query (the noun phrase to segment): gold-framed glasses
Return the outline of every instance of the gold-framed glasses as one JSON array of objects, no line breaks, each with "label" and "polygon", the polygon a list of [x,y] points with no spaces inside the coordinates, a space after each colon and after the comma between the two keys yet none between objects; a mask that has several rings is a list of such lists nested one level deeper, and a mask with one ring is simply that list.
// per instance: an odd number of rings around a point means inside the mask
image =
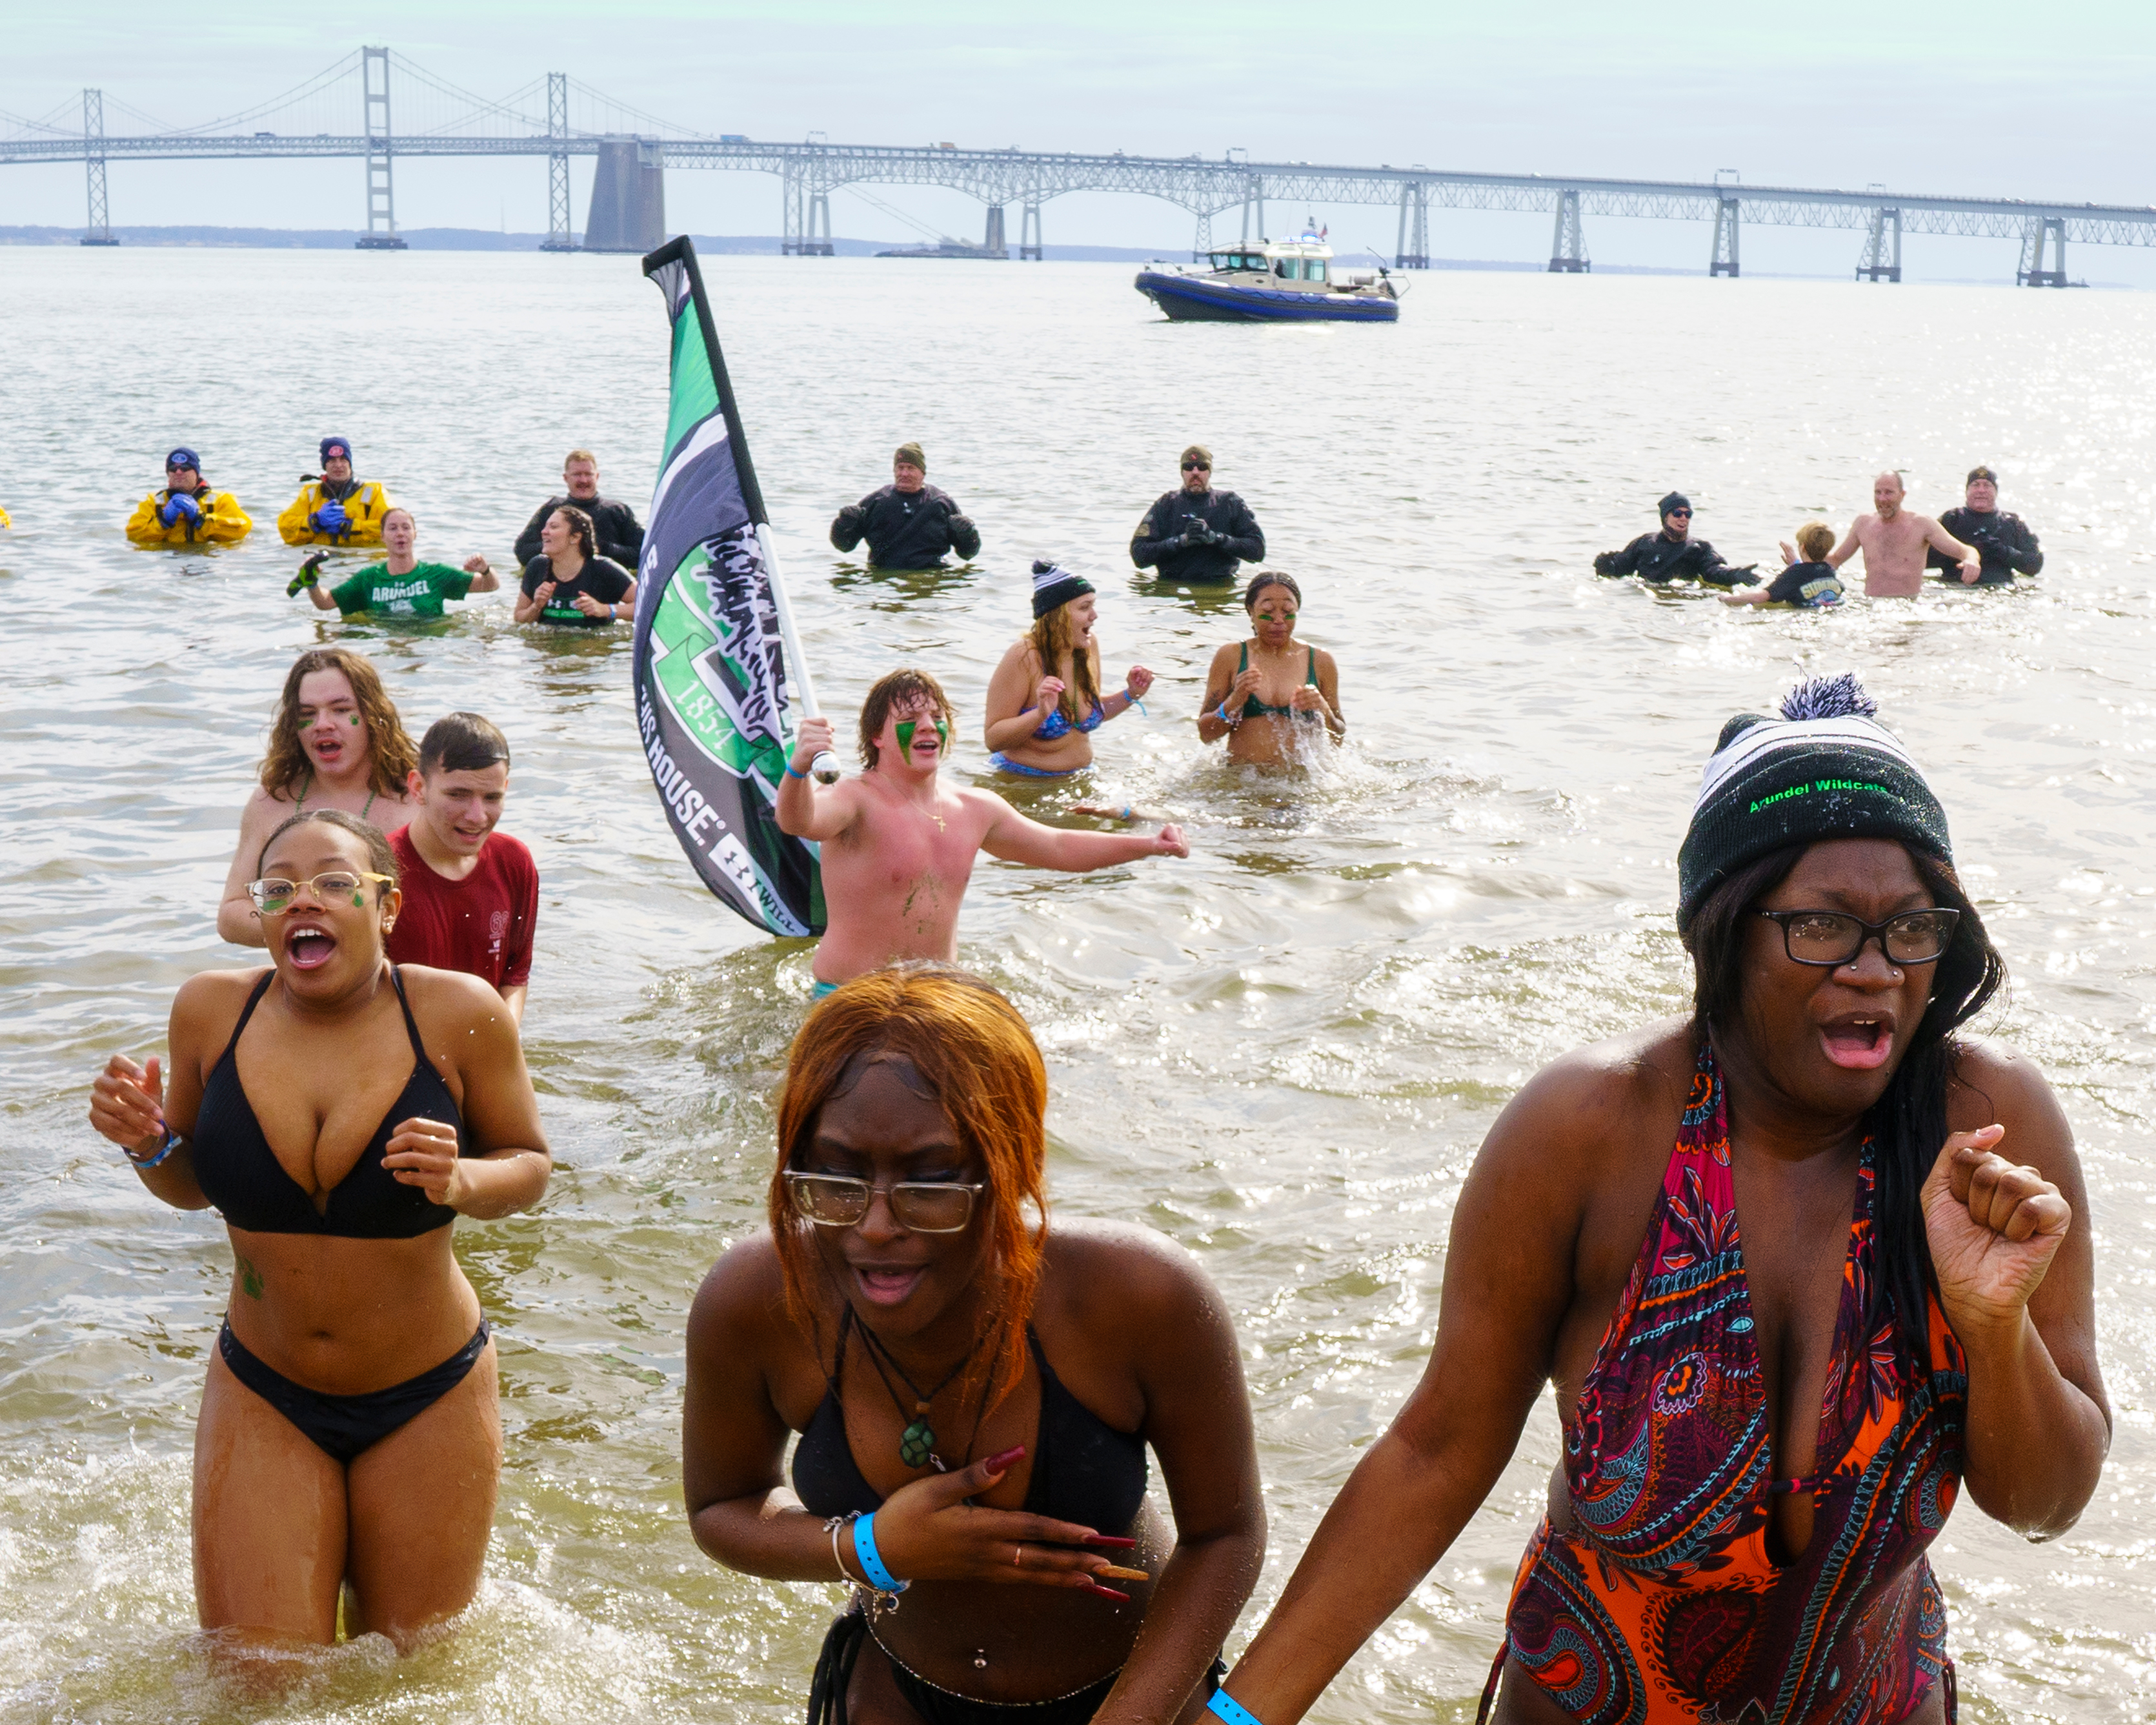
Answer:
[{"label": "gold-framed glasses", "polygon": [[364,883],[370,880],[384,885],[395,885],[395,876],[366,871],[332,870],[319,874],[308,881],[298,881],[276,877],[267,877],[248,883],[247,894],[259,911],[266,915],[283,914],[303,892],[309,892],[326,904],[348,897],[355,906],[365,906]]},{"label": "gold-framed glasses", "polygon": [[884,1191],[895,1220],[906,1230],[922,1233],[955,1233],[968,1224],[976,1195],[984,1189],[984,1183],[900,1182],[880,1188],[865,1178],[788,1170],[783,1175],[796,1211],[819,1226],[841,1228],[856,1226],[866,1217],[876,1190]]}]

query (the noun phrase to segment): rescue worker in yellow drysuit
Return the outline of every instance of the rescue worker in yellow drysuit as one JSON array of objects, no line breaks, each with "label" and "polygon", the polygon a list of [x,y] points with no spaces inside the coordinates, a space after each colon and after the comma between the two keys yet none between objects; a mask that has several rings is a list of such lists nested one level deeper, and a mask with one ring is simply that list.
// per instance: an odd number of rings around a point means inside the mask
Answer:
[{"label": "rescue worker in yellow drysuit", "polygon": [[175,448],[167,458],[164,489],[152,492],[139,503],[126,525],[126,532],[131,543],[146,547],[175,547],[236,542],[250,531],[252,522],[231,493],[218,491],[203,483],[198,454],[189,448]]},{"label": "rescue worker in yellow drysuit", "polygon": [[280,515],[278,526],[284,541],[290,545],[321,545],[342,547],[379,546],[382,542],[382,521],[393,505],[382,485],[354,480],[350,443],[345,437],[328,436],[321,440],[321,476],[307,481],[295,500]]}]

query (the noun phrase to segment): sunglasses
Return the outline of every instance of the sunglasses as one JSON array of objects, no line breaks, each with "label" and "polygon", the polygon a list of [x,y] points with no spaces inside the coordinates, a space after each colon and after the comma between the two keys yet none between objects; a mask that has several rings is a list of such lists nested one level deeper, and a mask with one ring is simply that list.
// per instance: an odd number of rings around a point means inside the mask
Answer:
[{"label": "sunglasses", "polygon": [[335,870],[321,873],[308,881],[298,882],[273,876],[249,882],[246,891],[259,911],[265,915],[284,914],[304,891],[325,901],[349,896],[355,906],[364,906],[363,882],[371,880],[387,885],[395,884],[393,876],[363,871]]},{"label": "sunglasses", "polygon": [[876,1191],[885,1193],[894,1219],[908,1232],[954,1233],[967,1228],[977,1194],[986,1189],[983,1183],[901,1182],[882,1187],[857,1178],[788,1170],[783,1174],[793,1207],[801,1216],[818,1226],[840,1228],[856,1226],[866,1217]]},{"label": "sunglasses", "polygon": [[1958,910],[1934,908],[1904,913],[1876,925],[1851,915],[1824,911],[1757,911],[1756,914],[1778,923],[1783,931],[1786,956],[1799,964],[1836,968],[1856,961],[1866,943],[1876,938],[1887,961],[1897,965],[1933,963],[1946,953],[1958,921]]},{"label": "sunglasses", "polygon": [[1694,511],[1687,508],[1681,508],[1669,511],[1669,518],[1682,517],[1690,518]]},{"label": "sunglasses", "polygon": [[1206,464],[1195,462],[1183,462],[1181,470],[1185,472],[1198,471],[1210,471],[1209,465]]}]

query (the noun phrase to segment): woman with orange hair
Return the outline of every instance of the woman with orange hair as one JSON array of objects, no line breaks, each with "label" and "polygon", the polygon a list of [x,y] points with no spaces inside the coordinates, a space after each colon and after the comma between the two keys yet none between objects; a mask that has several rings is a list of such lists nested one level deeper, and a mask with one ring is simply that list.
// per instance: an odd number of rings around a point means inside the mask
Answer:
[{"label": "woman with orange hair", "polygon": [[[1004,997],[964,972],[913,963],[855,978],[814,1008],[790,1050],[768,1204],[771,1232],[732,1246],[705,1279],[689,1320],[684,1489],[696,1539],[720,1563],[758,1577],[850,1583],[854,1597],[829,1635],[809,1689],[810,1725],[875,1721],[962,1725],[1195,1719],[1218,1681],[1217,1651],[1256,1580],[1265,1535],[1249,1406],[1231,1323],[1217,1292],[1183,1250],[1133,1225],[1050,1222],[1044,1185],[1046,1072],[1029,1030]],[[1147,1446],[1159,1458],[1173,1523],[1147,1497]],[[800,1433],[788,1489],[781,1468],[788,1430]]]},{"label": "woman with orange hair", "polygon": [[313,809],[336,809],[357,816],[384,833],[405,823],[414,809],[407,785],[418,764],[417,752],[369,659],[343,647],[303,652],[286,675],[256,788],[249,798],[217,918],[219,937],[236,944],[261,947],[264,936],[248,892],[260,852],[273,832],[291,818]]}]

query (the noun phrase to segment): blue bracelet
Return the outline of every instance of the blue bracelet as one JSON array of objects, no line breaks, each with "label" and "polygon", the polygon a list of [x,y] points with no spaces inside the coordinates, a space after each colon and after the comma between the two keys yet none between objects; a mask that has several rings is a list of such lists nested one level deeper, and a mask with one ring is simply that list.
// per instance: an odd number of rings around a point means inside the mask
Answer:
[{"label": "blue bracelet", "polygon": [[1129,706],[1135,706],[1145,716],[1149,717],[1149,712],[1145,709],[1142,699],[1127,686],[1121,691],[1127,700],[1127,711]]},{"label": "blue bracelet", "polygon": [[894,1594],[904,1592],[911,1584],[893,1576],[883,1562],[875,1545],[872,1527],[874,1512],[853,1522],[855,1548],[862,1569],[870,1585],[879,1592]]},{"label": "blue bracelet", "polygon": [[784,773],[786,776],[797,779],[806,780],[809,775],[798,771],[793,768],[790,759],[784,763]]},{"label": "blue bracelet", "polygon": [[1229,1697],[1224,1688],[1215,1688],[1208,1703],[1207,1710],[1229,1725],[1261,1725],[1255,1716]]},{"label": "blue bracelet", "polygon": [[138,1159],[123,1148],[123,1153],[132,1165],[139,1169],[152,1168],[164,1162],[185,1139],[183,1136],[172,1131],[167,1127],[161,1146],[152,1156]]}]

